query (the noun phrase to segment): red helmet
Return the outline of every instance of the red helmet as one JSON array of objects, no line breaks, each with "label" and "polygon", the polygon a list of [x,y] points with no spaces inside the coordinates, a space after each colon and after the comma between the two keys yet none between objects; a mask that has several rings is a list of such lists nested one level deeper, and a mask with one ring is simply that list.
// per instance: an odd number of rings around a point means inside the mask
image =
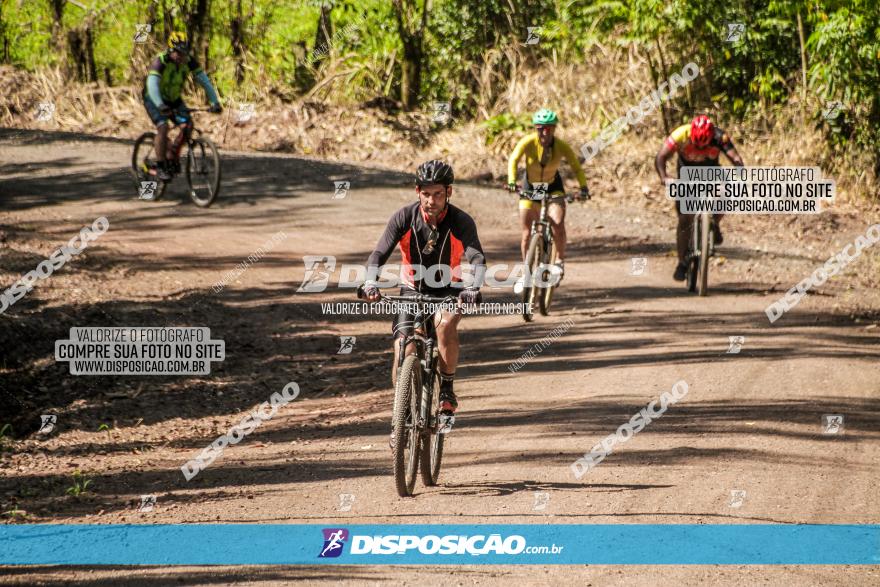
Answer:
[{"label": "red helmet", "polygon": [[704,147],[708,145],[712,139],[714,134],[714,125],[708,116],[704,115],[697,115],[692,121],[690,139],[693,144],[698,147]]}]

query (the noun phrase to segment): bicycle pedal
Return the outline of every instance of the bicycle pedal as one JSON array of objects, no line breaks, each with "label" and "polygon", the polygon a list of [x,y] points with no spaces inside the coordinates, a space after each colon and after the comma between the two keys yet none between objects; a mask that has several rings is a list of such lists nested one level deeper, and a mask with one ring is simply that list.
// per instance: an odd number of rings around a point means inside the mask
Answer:
[{"label": "bicycle pedal", "polygon": [[455,421],[455,415],[440,414],[438,420],[438,434],[446,434],[451,431]]}]

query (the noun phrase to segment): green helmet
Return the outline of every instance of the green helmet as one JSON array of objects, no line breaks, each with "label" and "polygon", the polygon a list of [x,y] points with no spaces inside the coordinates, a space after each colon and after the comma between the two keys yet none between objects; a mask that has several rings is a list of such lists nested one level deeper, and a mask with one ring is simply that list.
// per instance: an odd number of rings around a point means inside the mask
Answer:
[{"label": "green helmet", "polygon": [[532,121],[534,125],[554,125],[558,124],[558,118],[555,112],[547,108],[543,108],[534,113]]}]

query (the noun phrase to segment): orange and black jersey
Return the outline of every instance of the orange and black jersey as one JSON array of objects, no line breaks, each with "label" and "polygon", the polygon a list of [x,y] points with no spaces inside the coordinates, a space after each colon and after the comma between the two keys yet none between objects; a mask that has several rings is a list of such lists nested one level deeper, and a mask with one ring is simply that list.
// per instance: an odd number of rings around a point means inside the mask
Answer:
[{"label": "orange and black jersey", "polygon": [[698,147],[690,141],[691,125],[687,124],[676,128],[666,140],[666,145],[678,153],[678,167],[685,166],[711,166],[718,165],[718,161],[721,151],[726,154],[735,148],[728,133],[715,126],[713,137],[706,147]]},{"label": "orange and black jersey", "polygon": [[[399,209],[390,219],[368,261],[367,281],[377,281],[380,267],[385,264],[398,244],[402,255],[401,278],[407,286],[420,292],[452,286],[456,282],[461,282],[460,262],[463,255],[474,268],[475,285],[480,287],[485,269],[485,259],[474,220],[464,211],[450,204],[440,218],[435,229],[428,224],[418,201]],[[423,268],[418,274],[415,266]]]}]

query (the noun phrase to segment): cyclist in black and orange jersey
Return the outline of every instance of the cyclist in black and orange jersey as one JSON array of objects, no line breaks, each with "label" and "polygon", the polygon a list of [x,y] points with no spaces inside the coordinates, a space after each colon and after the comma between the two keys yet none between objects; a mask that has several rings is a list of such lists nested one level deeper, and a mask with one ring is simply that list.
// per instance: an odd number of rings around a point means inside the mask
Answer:
[{"label": "cyclist in black and orange jersey", "polygon": [[[674,154],[678,153],[677,169],[680,173],[681,166],[718,166],[720,153],[724,154],[734,166],[744,166],[743,161],[726,132],[715,126],[707,115],[698,115],[688,124],[680,126],[671,133],[658,153],[655,160],[656,169],[665,188],[670,179],[666,172],[667,162]],[[694,215],[681,213],[676,202],[678,221],[676,238],[678,263],[672,278],[682,282],[686,277],[687,268],[685,262]],[[715,244],[720,246],[723,242],[720,224],[723,214],[715,214],[713,223]]]},{"label": "cyclist in black and orange jersey", "polygon": [[[479,304],[481,299],[479,288],[482,284],[485,272],[485,260],[474,219],[461,209],[449,203],[454,175],[452,168],[444,161],[432,160],[419,166],[416,176],[417,201],[398,210],[391,218],[367,262],[368,271],[363,291],[371,302],[379,299],[378,279],[381,268],[387,261],[395,247],[399,246],[403,259],[401,273],[404,283],[400,291],[403,296],[416,292],[436,297],[457,296],[461,304]],[[438,337],[440,388],[439,396],[440,410],[446,414],[453,414],[459,405],[453,389],[453,381],[459,357],[459,342],[457,328],[462,313],[441,311],[436,330]],[[413,314],[403,310],[392,323],[395,358],[391,379],[395,385],[399,353],[397,339],[413,333]],[[462,256],[474,269],[474,283],[465,287],[461,279],[461,260]],[[407,356],[416,350],[412,343],[406,350]]]},{"label": "cyclist in black and orange jersey", "polygon": [[[531,191],[533,183],[548,183],[547,197],[557,196],[565,193],[563,182],[558,170],[563,157],[576,175],[580,188],[580,200],[590,199],[584,173],[579,160],[570,146],[561,139],[554,136],[558,119],[556,113],[548,109],[541,109],[534,114],[533,121],[535,132],[524,137],[516,146],[509,159],[508,170],[508,188],[512,191],[516,191],[516,179],[518,163],[525,156],[525,170],[522,176],[522,191]],[[566,239],[565,224],[565,200],[556,200],[551,203],[548,212],[554,239],[557,249],[557,264],[559,277],[563,277]],[[521,196],[519,206],[522,232],[521,249],[523,259],[525,259],[532,223],[538,219],[541,203]]]}]

